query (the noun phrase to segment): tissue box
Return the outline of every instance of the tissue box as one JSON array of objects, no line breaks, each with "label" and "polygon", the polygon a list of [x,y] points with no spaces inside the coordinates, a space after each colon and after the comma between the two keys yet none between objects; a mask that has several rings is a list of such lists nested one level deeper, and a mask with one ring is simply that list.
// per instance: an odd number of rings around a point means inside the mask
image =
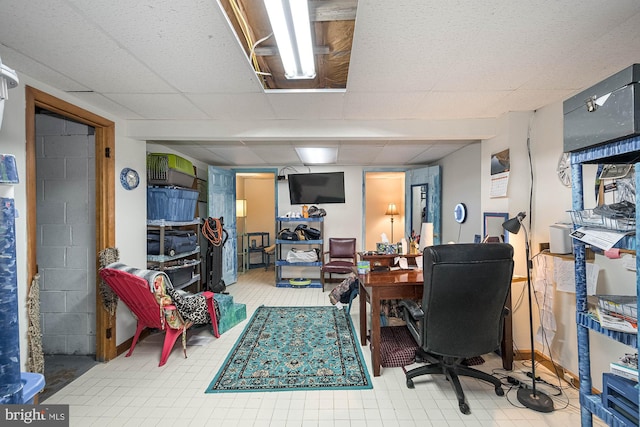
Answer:
[{"label": "tissue box", "polygon": [[376,246],[378,255],[379,254],[395,254],[396,252],[396,245],[389,243],[377,243]]}]

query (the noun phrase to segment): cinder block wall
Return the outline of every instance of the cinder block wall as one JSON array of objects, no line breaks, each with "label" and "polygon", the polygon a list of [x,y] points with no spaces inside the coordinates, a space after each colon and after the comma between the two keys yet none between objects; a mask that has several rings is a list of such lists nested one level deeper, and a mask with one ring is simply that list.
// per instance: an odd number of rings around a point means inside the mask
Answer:
[{"label": "cinder block wall", "polygon": [[38,229],[37,258],[40,275],[41,322],[43,337],[43,350],[45,354],[95,354],[95,177],[94,128],[49,114],[36,114],[37,155],[37,225]]}]

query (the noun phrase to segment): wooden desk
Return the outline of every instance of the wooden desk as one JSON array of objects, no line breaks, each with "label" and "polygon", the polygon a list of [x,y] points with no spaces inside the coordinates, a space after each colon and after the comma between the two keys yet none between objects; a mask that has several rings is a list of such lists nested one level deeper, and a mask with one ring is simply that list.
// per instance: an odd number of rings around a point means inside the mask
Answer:
[{"label": "wooden desk", "polygon": [[398,270],[396,271],[374,272],[359,276],[360,314],[360,329],[361,345],[366,345],[367,339],[367,318],[366,301],[370,300],[371,312],[371,358],[374,377],[380,375],[381,361],[380,347],[381,343],[380,318],[380,300],[397,299],[408,299],[421,300],[423,287],[423,270]]},{"label": "wooden desk", "polygon": [[369,261],[371,265],[371,269],[374,269],[376,267],[389,267],[393,265],[393,262],[396,257],[402,257],[406,258],[410,266],[416,266],[416,257],[422,256],[422,254],[408,254],[404,255],[398,254],[386,254],[366,255],[363,253],[359,254],[361,260],[365,261]]},{"label": "wooden desk", "polygon": [[[381,345],[380,304],[381,300],[398,299],[408,299],[421,300],[423,291],[423,270],[395,270],[397,271],[374,272],[359,276],[360,310],[360,330],[361,346],[367,345],[367,316],[366,301],[370,301],[371,311],[371,330],[370,334],[372,367],[374,376],[380,376],[381,360],[380,349]],[[501,352],[504,370],[512,370],[513,358],[512,319],[510,314],[504,318],[503,337],[501,344]],[[511,295],[509,291],[506,303],[507,308],[511,311]],[[513,282],[526,280],[526,278],[514,277]]]}]

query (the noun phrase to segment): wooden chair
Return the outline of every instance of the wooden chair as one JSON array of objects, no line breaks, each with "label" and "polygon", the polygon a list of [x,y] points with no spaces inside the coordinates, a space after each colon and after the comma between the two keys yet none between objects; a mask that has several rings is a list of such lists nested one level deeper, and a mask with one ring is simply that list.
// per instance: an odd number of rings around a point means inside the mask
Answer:
[{"label": "wooden chair", "polygon": [[[356,245],[356,238],[329,238],[329,250],[324,252],[323,257],[323,264],[321,268],[321,280],[323,292],[325,288],[325,274],[329,274],[330,281],[333,274],[348,274],[356,271],[357,264]],[[328,256],[328,262],[324,261]]]},{"label": "wooden chair", "polygon": [[[186,359],[186,330],[193,324],[184,320],[171,299],[165,292],[165,284],[166,276],[162,274],[156,275],[152,284],[144,278],[119,269],[109,268],[100,269],[100,275],[104,281],[117,295],[120,299],[131,311],[137,319],[137,326],[131,347],[125,357],[129,357],[133,352],[142,331],[147,327],[165,331],[165,336],[159,366],[163,366],[166,362],[178,337],[182,334],[183,348],[184,354]],[[213,292],[206,291],[202,293],[207,301],[207,306],[213,329],[214,336],[219,337],[213,298]]]}]

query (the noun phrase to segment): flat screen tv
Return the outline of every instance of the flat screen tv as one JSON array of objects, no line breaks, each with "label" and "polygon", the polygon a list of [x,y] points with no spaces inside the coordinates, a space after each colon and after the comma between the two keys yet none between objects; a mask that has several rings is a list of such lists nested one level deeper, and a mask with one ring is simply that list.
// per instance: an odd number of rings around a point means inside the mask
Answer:
[{"label": "flat screen tv", "polygon": [[307,205],[330,203],[345,203],[344,172],[332,172],[329,173],[288,174],[290,201],[292,205],[300,204]]}]

